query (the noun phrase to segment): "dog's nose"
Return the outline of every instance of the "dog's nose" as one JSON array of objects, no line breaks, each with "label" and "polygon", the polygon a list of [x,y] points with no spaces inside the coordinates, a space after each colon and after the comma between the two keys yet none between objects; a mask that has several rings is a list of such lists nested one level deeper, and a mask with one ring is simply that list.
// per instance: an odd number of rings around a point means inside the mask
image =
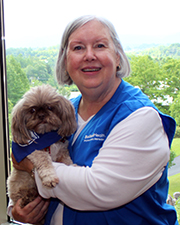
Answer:
[{"label": "dog's nose", "polygon": [[38,115],[39,119],[42,120],[44,119],[45,115],[42,113]]}]

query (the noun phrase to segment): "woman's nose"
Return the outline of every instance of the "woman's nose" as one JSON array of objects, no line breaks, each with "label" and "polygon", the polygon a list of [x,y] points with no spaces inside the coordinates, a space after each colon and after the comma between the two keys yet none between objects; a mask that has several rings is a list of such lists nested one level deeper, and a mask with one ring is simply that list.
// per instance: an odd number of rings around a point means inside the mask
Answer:
[{"label": "woman's nose", "polygon": [[92,47],[88,47],[85,52],[85,57],[83,58],[87,61],[91,61],[96,59],[95,51],[94,51]]}]

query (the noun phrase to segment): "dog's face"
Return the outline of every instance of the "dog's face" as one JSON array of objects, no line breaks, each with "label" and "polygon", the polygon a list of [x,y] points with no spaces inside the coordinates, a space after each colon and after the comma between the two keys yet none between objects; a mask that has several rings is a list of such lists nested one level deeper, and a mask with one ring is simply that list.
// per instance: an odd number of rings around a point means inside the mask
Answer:
[{"label": "dog's face", "polygon": [[16,105],[13,110],[12,117],[12,133],[14,141],[20,144],[24,144],[28,142],[31,138],[29,131],[34,131],[40,134],[44,134],[45,132],[49,132],[53,130],[58,130],[58,134],[62,136],[68,136],[72,134],[76,129],[76,122],[75,115],[73,107],[69,101],[62,96],[57,93],[56,90],[49,85],[44,85],[35,87],[26,93],[23,97]]},{"label": "dog's face", "polygon": [[26,110],[25,119],[26,128],[29,130],[32,130],[38,133],[43,134],[46,132],[49,132],[53,130],[58,130],[62,124],[62,122],[59,116],[59,109],[57,104],[53,105],[52,103],[46,102],[46,99],[44,102],[37,104],[37,102],[34,103],[34,106],[31,107]]}]

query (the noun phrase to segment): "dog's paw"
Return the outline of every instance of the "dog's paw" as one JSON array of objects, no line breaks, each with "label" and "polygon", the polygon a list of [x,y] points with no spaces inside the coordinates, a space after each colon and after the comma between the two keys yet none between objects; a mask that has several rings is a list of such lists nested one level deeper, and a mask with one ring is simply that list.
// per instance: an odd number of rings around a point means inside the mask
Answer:
[{"label": "dog's paw", "polygon": [[57,186],[55,185],[59,183],[59,181],[58,177],[51,175],[47,176],[42,178],[42,184],[47,187],[52,187],[50,188]]}]

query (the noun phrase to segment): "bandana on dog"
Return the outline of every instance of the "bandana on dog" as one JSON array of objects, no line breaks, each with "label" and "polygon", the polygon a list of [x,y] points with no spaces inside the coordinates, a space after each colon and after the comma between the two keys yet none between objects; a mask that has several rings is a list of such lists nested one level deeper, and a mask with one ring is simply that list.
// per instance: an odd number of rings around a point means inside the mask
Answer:
[{"label": "bandana on dog", "polygon": [[59,135],[58,135],[57,131],[53,131],[51,132],[50,132],[42,134],[38,134],[34,132],[31,132],[32,140],[30,140],[28,144],[20,145],[12,141],[12,151],[15,158],[18,163],[21,161],[30,154],[34,151],[36,150],[40,150],[45,148],[51,145],[61,139],[63,138]]}]

